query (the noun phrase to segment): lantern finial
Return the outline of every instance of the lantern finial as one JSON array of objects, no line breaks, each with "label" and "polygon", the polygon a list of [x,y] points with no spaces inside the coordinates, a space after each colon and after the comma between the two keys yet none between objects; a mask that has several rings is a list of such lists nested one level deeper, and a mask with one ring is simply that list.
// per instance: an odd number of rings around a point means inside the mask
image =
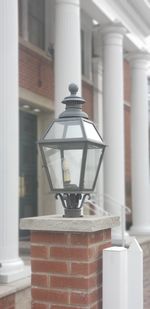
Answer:
[{"label": "lantern finial", "polygon": [[82,106],[85,102],[85,100],[80,96],[75,95],[77,94],[79,88],[78,87],[75,83],[71,83],[68,88],[69,89],[70,95],[64,98],[62,102],[62,103],[66,105],[66,110],[59,115],[59,119],[60,118],[77,117],[84,118],[88,119],[88,115],[82,110]]},{"label": "lantern finial", "polygon": [[76,95],[76,93],[77,93],[79,88],[78,87],[75,83],[71,83],[68,88],[71,94],[72,95]]}]

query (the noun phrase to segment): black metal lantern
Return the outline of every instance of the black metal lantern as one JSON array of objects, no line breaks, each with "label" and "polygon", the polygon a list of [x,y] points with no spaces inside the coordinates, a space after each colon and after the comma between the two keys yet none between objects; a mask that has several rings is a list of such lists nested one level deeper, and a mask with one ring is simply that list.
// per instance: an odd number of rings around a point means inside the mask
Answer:
[{"label": "black metal lantern", "polygon": [[56,198],[59,196],[62,202],[65,212],[64,217],[77,217],[81,216],[81,208],[85,199],[86,195],[93,191],[95,187],[103,156],[104,155],[105,145],[102,138],[96,128],[93,122],[88,120],[88,115],[82,111],[82,104],[85,102],[83,98],[76,95],[78,88],[75,84],[70,84],[69,89],[71,95],[65,98],[62,103],[66,104],[66,110],[60,114],[59,118],[53,121],[48,128],[39,142],[39,144],[51,192],[56,193]]}]

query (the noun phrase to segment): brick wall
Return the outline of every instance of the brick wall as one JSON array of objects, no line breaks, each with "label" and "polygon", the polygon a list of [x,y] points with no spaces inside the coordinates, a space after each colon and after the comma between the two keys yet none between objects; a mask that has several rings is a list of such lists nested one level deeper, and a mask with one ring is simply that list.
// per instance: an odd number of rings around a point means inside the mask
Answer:
[{"label": "brick wall", "polygon": [[53,62],[40,55],[34,51],[20,44],[19,51],[19,83],[20,87],[22,87],[44,97],[49,98],[54,101],[54,77]]},{"label": "brick wall", "polygon": [[89,309],[102,309],[102,250],[111,245],[110,241],[111,235],[110,229],[106,230],[89,233],[61,232],[32,232],[31,241],[32,273],[32,309],[80,309],[84,308]]},{"label": "brick wall", "polygon": [[0,299],[0,309],[15,309],[15,294],[11,294],[13,295],[9,295],[4,297]]},{"label": "brick wall", "polygon": [[[48,59],[27,47],[21,44],[20,43],[19,50],[19,86],[26,89],[31,91],[39,95],[49,98],[54,102],[54,62]],[[84,105],[84,109],[88,114],[90,119],[94,118],[93,117],[93,86],[84,81],[83,80],[82,85],[83,98],[84,97],[87,103]]]}]

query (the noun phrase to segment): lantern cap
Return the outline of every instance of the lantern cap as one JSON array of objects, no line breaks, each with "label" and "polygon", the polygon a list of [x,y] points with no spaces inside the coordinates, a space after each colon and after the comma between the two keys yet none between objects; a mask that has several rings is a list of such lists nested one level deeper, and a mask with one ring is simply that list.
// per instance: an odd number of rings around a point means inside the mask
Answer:
[{"label": "lantern cap", "polygon": [[66,104],[66,110],[62,113],[59,116],[59,118],[77,117],[84,118],[88,119],[88,115],[83,111],[82,110],[82,106],[85,102],[85,100],[81,97],[76,95],[78,91],[78,87],[75,83],[71,83],[68,88],[68,89],[70,92],[70,96],[65,97],[63,101],[61,102],[64,104]]}]

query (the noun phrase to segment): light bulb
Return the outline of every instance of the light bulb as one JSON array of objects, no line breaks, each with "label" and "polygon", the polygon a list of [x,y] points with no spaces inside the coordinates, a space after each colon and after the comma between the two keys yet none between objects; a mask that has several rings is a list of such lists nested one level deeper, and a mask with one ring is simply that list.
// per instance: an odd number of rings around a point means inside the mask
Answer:
[{"label": "light bulb", "polygon": [[68,183],[72,182],[71,181],[70,175],[70,171],[68,162],[64,157],[63,162],[63,166],[62,164],[63,169],[63,173],[64,181],[65,184]]}]

